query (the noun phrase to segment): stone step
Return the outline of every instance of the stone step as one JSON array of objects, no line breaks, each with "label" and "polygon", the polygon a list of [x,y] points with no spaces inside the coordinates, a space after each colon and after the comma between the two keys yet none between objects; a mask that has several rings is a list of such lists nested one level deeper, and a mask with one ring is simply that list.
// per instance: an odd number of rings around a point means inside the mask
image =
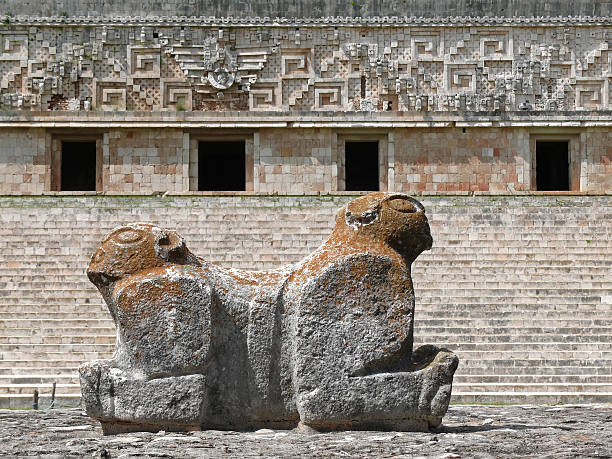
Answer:
[{"label": "stone step", "polygon": [[456,336],[457,335],[476,335],[481,336],[503,334],[509,334],[513,336],[522,336],[527,335],[536,336],[540,335],[547,336],[553,335],[557,337],[565,336],[580,335],[586,336],[607,334],[611,331],[611,326],[596,326],[570,327],[559,325],[556,326],[552,320],[550,326],[545,327],[509,326],[486,327],[480,324],[478,327],[472,327],[468,325],[461,327],[455,325],[449,326],[427,326],[422,324],[420,320],[415,320],[415,335],[425,336],[442,335]]},{"label": "stone step", "polygon": [[545,349],[521,350],[496,351],[478,350],[473,351],[456,348],[454,351],[459,357],[461,361],[474,361],[478,360],[489,361],[497,361],[503,359],[513,362],[530,361],[558,361],[569,360],[585,362],[601,361],[608,360],[612,365],[612,350],[608,345],[608,349],[595,351],[587,351],[576,350],[551,352]]},{"label": "stone step", "polygon": [[[544,374],[576,374],[582,372],[596,374],[612,374],[612,358],[604,357],[596,357],[582,356],[572,355],[565,358],[557,358],[544,352],[542,358],[536,358],[532,356],[524,358],[508,358],[504,355],[485,358],[481,355],[466,357],[465,352],[457,352],[460,360],[459,374],[481,374],[485,373],[506,374],[534,374],[534,371],[540,371]],[[59,352],[46,352],[8,353],[0,359],[0,368],[10,369],[11,366],[32,368],[75,367],[86,361],[97,359],[107,359],[111,357],[115,346],[99,346],[100,348],[105,347],[107,351],[97,351],[89,349],[85,351]]]},{"label": "stone step", "polygon": [[[79,312],[49,312],[45,311],[37,312],[23,312],[18,314],[19,320],[63,320],[67,319],[88,321],[89,320],[99,320],[105,318],[112,320],[110,315],[107,311],[101,312],[84,308]],[[0,321],[7,322],[14,319],[16,315],[15,313],[3,312],[0,315]]]},{"label": "stone step", "polygon": [[[11,394],[33,394],[34,390],[38,389],[40,393],[52,393],[52,383],[24,383],[22,384],[0,384],[0,394],[10,395]],[[78,383],[56,383],[56,394],[64,394],[80,395],[80,384]]]},{"label": "stone step", "polygon": [[[612,319],[603,317],[593,318],[576,318],[572,319],[566,318],[561,319],[553,318],[529,318],[522,314],[510,319],[498,318],[487,318],[477,319],[463,317],[458,318],[451,315],[445,316],[426,316],[422,315],[415,317],[415,328],[438,328],[451,325],[458,329],[465,328],[475,330],[479,327],[506,329],[520,328],[527,327],[531,330],[544,329],[560,329],[562,334],[569,330],[585,329],[591,331],[599,328],[612,327]],[[17,319],[13,313],[0,313],[0,328],[26,328],[38,324],[45,327],[64,322],[70,321],[70,326],[75,326],[76,322],[83,322],[83,326],[98,326],[102,322],[113,323],[110,314],[105,313],[103,318],[91,311],[91,319],[75,317],[73,313],[46,313],[22,313]],[[87,315],[86,311],[78,315]]]},{"label": "stone step", "polygon": [[[452,256],[442,259],[423,261],[419,258],[415,262],[412,269],[412,276],[422,282],[427,282],[427,276],[434,272],[444,280],[465,281],[466,277],[477,278],[487,280],[509,279],[514,275],[522,275],[531,280],[536,279],[553,279],[559,276],[570,279],[578,277],[590,278],[596,281],[598,277],[606,275],[612,266],[612,262],[608,260],[601,260],[598,264],[584,263],[578,263],[574,260],[568,261],[568,265],[546,263],[546,261],[521,262],[511,258],[505,260],[489,261],[479,258],[479,254],[475,254],[472,258],[463,257],[459,259]],[[19,261],[19,266],[14,265],[10,268],[0,267],[0,280],[7,282],[11,281],[36,283],[39,288],[45,289],[45,282],[68,282],[77,285],[84,285],[92,289],[96,288],[87,280],[86,270],[89,260],[67,264],[53,263],[41,266],[40,262],[32,263],[25,259]]]},{"label": "stone step", "polygon": [[[446,274],[437,270],[430,270],[421,277],[415,275],[415,284],[424,290],[435,289],[447,290],[451,287],[457,289],[485,288],[500,289],[517,287],[521,290],[527,290],[539,288],[552,290],[561,286],[556,280],[563,279],[562,291],[593,289],[604,289],[609,288],[605,280],[606,273],[602,271],[596,275],[591,272],[576,272],[564,274],[559,273],[537,274],[528,274],[518,268],[515,272],[498,271],[496,275],[486,274],[470,274],[468,279],[467,273],[455,274]],[[44,291],[55,292],[64,290],[73,291],[79,291],[80,286],[88,291],[95,290],[94,286],[90,283],[85,275],[70,279],[50,273],[46,273],[42,280],[16,279],[0,275],[0,289],[9,289],[18,293],[26,293],[34,291]],[[435,278],[431,277],[432,272],[436,274]]]},{"label": "stone step", "polygon": [[[528,266],[517,264],[512,260],[504,260],[494,263],[481,262],[480,260],[466,260],[469,264],[457,264],[457,259],[449,258],[448,262],[433,264],[427,266],[415,265],[412,274],[419,285],[441,286],[440,281],[448,281],[462,285],[498,282],[515,283],[523,281],[526,289],[541,282],[551,283],[558,278],[567,279],[572,285],[579,284],[578,280],[593,282],[597,285],[605,285],[606,273],[612,266],[586,266],[575,263],[570,271],[564,267],[542,265]],[[42,267],[37,263],[4,271],[0,270],[0,282],[9,284],[16,289],[24,292],[28,291],[28,285],[32,286],[35,291],[59,290],[63,282],[65,288],[69,290],[77,290],[82,285],[88,290],[97,290],[95,286],[90,282],[86,274],[87,261],[84,265],[62,266],[61,270]],[[558,286],[564,289],[570,288],[565,286]]]},{"label": "stone step", "polygon": [[[596,288],[564,294],[559,294],[547,292],[540,288],[522,289],[518,286],[514,288],[491,288],[479,292],[472,289],[465,289],[455,288],[451,283],[445,283],[446,288],[434,287],[426,289],[415,283],[415,292],[418,304],[426,304],[443,302],[447,305],[460,305],[469,304],[482,306],[491,305],[503,305],[508,306],[521,305],[546,307],[572,305],[579,307],[592,307],[599,304],[610,305],[611,289]],[[99,292],[89,292],[82,290],[71,295],[62,290],[53,291],[49,290],[30,291],[26,294],[22,294],[10,289],[0,289],[11,293],[3,296],[3,305],[30,305],[42,308],[46,305],[77,305],[93,307],[100,307],[105,306]]]},{"label": "stone step", "polygon": [[453,391],[457,391],[461,393],[501,392],[512,394],[515,393],[552,392],[589,393],[603,393],[612,394],[612,383],[581,383],[577,384],[533,383],[507,383],[503,382],[497,383],[488,383],[484,382],[478,383],[462,383],[453,381]]},{"label": "stone step", "polygon": [[[571,386],[566,389],[556,391],[557,387],[552,387],[548,390],[519,390],[516,386],[514,391],[508,391],[506,387],[501,391],[490,390],[477,392],[470,390],[466,392],[461,385],[455,384],[453,390],[451,403],[491,403],[514,404],[545,404],[599,403],[612,403],[612,392],[600,390],[573,391]],[[51,384],[38,386],[25,384],[10,388],[11,392],[0,390],[0,408],[27,408],[31,407],[34,388],[39,388],[39,408],[44,409],[50,405]],[[79,384],[58,384],[56,388],[55,405],[56,407],[81,405]]]},{"label": "stone step", "polygon": [[[594,403],[612,403],[612,393],[598,392],[518,392],[511,393],[507,392],[481,392],[477,393],[452,391],[451,403],[486,403],[509,404],[528,404],[532,405],[543,404],[571,404]],[[0,394],[0,409],[26,409],[32,407],[32,394]],[[64,394],[58,393],[56,388],[55,408],[80,406],[82,402],[79,394]],[[46,392],[39,395],[39,409],[47,409],[50,405],[50,392]]]},{"label": "stone step", "polygon": [[582,361],[579,363],[569,359],[567,360],[550,362],[548,361],[543,362],[538,360],[527,362],[516,360],[490,361],[460,361],[456,375],[465,375],[494,374],[502,376],[509,375],[573,375],[582,373],[587,374],[606,375],[612,378],[612,370],[610,361]]},{"label": "stone step", "polygon": [[[576,289],[571,292],[550,292],[543,288],[535,287],[528,289],[524,289],[519,286],[507,288],[494,288],[482,289],[458,288],[450,284],[445,284],[445,288],[432,288],[427,290],[419,286],[415,288],[415,296],[418,292],[417,301],[433,302],[445,299],[448,304],[461,304],[466,302],[476,304],[506,304],[510,305],[523,304],[535,304],[542,303],[551,305],[558,304],[567,304],[571,302],[583,305],[603,302],[602,297],[607,298],[612,293],[611,289]],[[461,300],[455,302],[454,297]]]},{"label": "stone step", "polygon": [[[32,408],[33,396],[32,394],[0,394],[0,409],[25,409]],[[56,408],[63,408],[76,407],[80,406],[82,402],[80,394],[60,394],[56,392],[54,406]],[[51,391],[39,395],[39,410],[49,409],[51,404]]]},{"label": "stone step", "polygon": [[[558,336],[551,342],[528,341],[524,342],[512,342],[508,340],[493,341],[500,336],[478,336],[472,337],[479,342],[467,342],[455,335],[436,335],[434,336],[421,336],[415,337],[415,346],[432,343],[443,347],[464,351],[501,351],[510,356],[514,352],[548,351],[551,355],[557,352],[571,352],[575,351],[588,352],[599,352],[609,346],[612,339],[612,335],[602,335],[597,340],[578,342],[558,342]],[[116,336],[113,329],[101,329],[101,332],[94,332],[87,336],[79,329],[79,335],[74,336],[69,333],[59,333],[55,336],[47,334],[40,336],[34,334],[27,336],[12,335],[11,330],[4,331],[0,337],[0,351],[39,349],[52,351],[54,346],[64,346],[69,345],[96,346],[100,345],[109,346],[115,344]],[[483,338],[492,338],[490,342],[484,341]],[[601,342],[601,338],[608,341]]]},{"label": "stone step", "polygon": [[515,311],[497,311],[483,312],[479,310],[471,311],[461,311],[445,310],[442,305],[436,308],[422,305],[417,305],[417,309],[415,313],[415,320],[454,320],[458,317],[473,321],[486,320],[501,320],[505,321],[518,320],[523,320],[526,315],[535,320],[558,321],[570,321],[573,316],[574,320],[578,316],[583,320],[599,320],[609,312],[603,308],[599,310],[594,309],[589,311],[580,310],[572,311],[557,311],[553,310],[535,311],[523,310],[523,307],[517,305]]},{"label": "stone step", "polygon": [[[490,315],[503,314],[514,314],[518,316],[526,312],[537,314],[591,314],[596,314],[605,311],[612,311],[612,303],[607,301],[607,296],[593,296],[593,301],[586,303],[548,301],[543,304],[540,298],[520,303],[516,302],[517,297],[512,297],[512,303],[509,303],[508,298],[498,298],[487,303],[469,302],[440,303],[446,298],[441,296],[425,296],[425,298],[418,297],[416,313],[432,316],[442,313],[448,316],[465,313],[472,317],[477,314],[486,314]],[[108,314],[108,308],[100,298],[100,302],[92,302],[62,303],[50,304],[41,300],[35,303],[25,302],[14,304],[0,303],[0,313],[38,313],[42,312],[53,313],[58,312],[65,313],[80,312],[86,310],[104,314]]]},{"label": "stone step", "polygon": [[80,364],[90,360],[103,359],[110,359],[112,356],[112,352],[105,353],[89,352],[80,354],[69,353],[42,353],[38,356],[29,356],[32,358],[0,359],[0,369],[0,373],[4,373],[1,369],[10,369],[11,366],[29,368],[31,373],[33,368],[38,372],[45,368],[50,369],[55,369],[56,372],[63,368],[73,368],[77,369]]},{"label": "stone step", "polygon": [[[450,297],[435,295],[421,295],[425,298],[418,297],[416,303],[416,312],[431,314],[444,313],[448,314],[475,313],[502,313],[507,312],[519,314],[526,312],[535,313],[542,312],[577,313],[599,311],[612,311],[612,301],[608,301],[608,295],[594,295],[590,302],[572,302],[566,297],[561,298],[537,297],[523,298],[515,295],[511,299],[506,297],[493,297],[484,299],[467,297],[460,299],[463,301],[454,301],[441,304],[441,301]],[[31,305],[39,308],[41,305]]]},{"label": "stone step", "polygon": [[[439,276],[438,283],[427,284],[415,278],[414,282],[415,290],[419,292],[425,297],[443,297],[458,294],[464,297],[480,297],[491,298],[503,296],[505,298],[532,298],[536,297],[549,298],[558,298],[562,300],[568,298],[581,299],[602,295],[608,295],[611,291],[610,287],[604,283],[601,278],[596,280],[578,278],[576,283],[570,284],[567,279],[558,278],[556,283],[572,290],[564,293],[558,293],[551,290],[555,288],[550,286],[555,283],[553,280],[532,282],[529,286],[519,279],[508,281],[501,280],[497,281],[476,281],[477,287],[471,288],[466,284],[457,283]],[[571,280],[576,281],[576,276]]]},{"label": "stone step", "polygon": [[48,374],[48,375],[32,373],[21,375],[0,375],[0,387],[9,384],[51,384],[55,382],[59,384],[76,384],[79,380],[78,372],[76,370],[69,373],[63,374]]},{"label": "stone step", "polygon": [[111,327],[69,327],[47,328],[9,328],[3,329],[0,333],[1,337],[32,337],[54,337],[103,336],[115,335],[115,326]]},{"label": "stone step", "polygon": [[[610,386],[612,379],[610,375],[543,375],[539,374],[531,375],[518,374],[514,375],[476,375],[456,374],[453,383],[454,387],[462,387],[461,391],[466,392],[472,386],[480,386],[484,387],[488,384],[496,384],[502,387],[509,386],[521,387],[526,386],[582,386],[586,387],[593,386]],[[65,384],[77,384],[79,379],[77,368],[63,374],[56,373],[54,369],[49,369],[49,374],[33,373],[31,368],[24,369],[23,374],[12,374],[0,375],[0,386],[7,384],[52,384],[53,382]]]},{"label": "stone step", "polygon": [[[428,335],[447,331],[458,332],[465,329],[470,334],[487,334],[487,330],[496,334],[506,329],[508,333],[518,332],[527,334],[542,333],[577,334],[582,331],[587,334],[607,333],[612,327],[612,320],[602,318],[602,314],[594,315],[587,318],[574,319],[553,317],[526,319],[524,314],[506,318],[501,318],[497,316],[480,318],[446,316],[440,315],[432,316],[416,313],[415,318],[415,331],[420,330]],[[17,319],[14,314],[6,313],[0,314],[0,329],[15,329],[45,327],[55,328],[66,322],[70,326],[79,326],[89,328],[111,328],[114,324],[109,313],[97,314],[93,313],[21,313]]]},{"label": "stone step", "polygon": [[104,304],[92,304],[80,303],[68,304],[64,303],[58,304],[45,304],[41,302],[37,304],[0,304],[0,314],[12,314],[14,315],[38,313],[44,312],[47,313],[80,313],[84,311],[90,312],[99,315],[109,314],[107,306]]},{"label": "stone step", "polygon": [[599,352],[609,352],[612,356],[612,348],[609,343],[595,342],[578,343],[566,342],[560,342],[540,343],[526,342],[522,343],[518,342],[486,343],[487,342],[468,343],[448,340],[446,348],[451,346],[457,351],[463,352],[465,354],[477,352],[486,352],[483,356],[489,356],[493,353],[502,352],[509,357],[515,358],[514,352],[545,352],[549,355],[556,355],[569,352],[592,352],[594,356]]},{"label": "stone step", "polygon": [[505,391],[499,392],[481,392],[477,393],[467,392],[452,391],[451,403],[489,403],[512,404],[572,404],[595,403],[612,403],[612,393],[598,392],[538,392],[510,393]]},{"label": "stone step", "polygon": [[110,345],[115,343],[116,338],[116,334],[107,334],[103,335],[99,334],[93,334],[90,336],[86,336],[82,335],[78,336],[44,336],[40,337],[36,336],[0,336],[0,353],[2,352],[3,346],[10,345],[69,345],[73,344],[86,345]]},{"label": "stone step", "polygon": [[111,318],[107,318],[82,319],[62,318],[41,319],[39,318],[28,319],[14,318],[3,318],[0,322],[0,330],[6,328],[6,329],[34,327],[39,329],[46,328],[60,328],[63,326],[67,326],[72,328],[76,327],[91,328],[110,328],[115,326]]},{"label": "stone step", "polygon": [[100,296],[99,298],[99,293],[81,294],[73,296],[59,296],[51,294],[47,291],[42,291],[35,295],[27,296],[11,294],[13,296],[7,296],[2,299],[3,303],[7,305],[32,305],[41,309],[44,310],[45,305],[74,305],[81,306],[86,305],[91,309],[105,307]]},{"label": "stone step", "polygon": [[0,347],[0,362],[14,360],[24,360],[24,361],[41,359],[60,360],[58,357],[64,356],[64,360],[73,360],[82,361],[99,358],[98,355],[104,355],[111,354],[115,348],[114,344],[102,344],[90,345],[86,344],[46,345],[32,345],[4,346]]},{"label": "stone step", "polygon": [[[600,276],[594,276],[590,274],[582,276],[578,273],[567,276],[566,282],[560,285],[558,281],[561,276],[553,274],[542,279],[534,280],[529,274],[509,273],[498,273],[496,277],[482,274],[482,279],[466,280],[466,273],[456,279],[437,270],[432,270],[435,274],[435,280],[431,280],[432,271],[430,269],[422,278],[415,276],[413,280],[417,288],[424,290],[433,290],[446,291],[450,290],[467,291],[475,291],[479,293],[489,292],[498,290],[503,292],[540,290],[544,293],[552,295],[573,295],[594,290],[611,290],[603,272]],[[0,276],[1,290],[9,290],[19,296],[28,297],[34,297],[36,292],[64,293],[66,297],[77,295],[98,293],[96,287],[85,277],[75,283],[67,283],[61,279],[57,279],[51,274],[46,274],[45,279],[37,282],[32,281],[12,282]],[[524,280],[516,276],[524,276]]]},{"label": "stone step", "polygon": [[602,383],[609,384],[612,380],[612,375],[607,374],[603,375],[585,374],[563,375],[555,375],[535,374],[531,375],[523,374],[505,374],[501,375],[489,374],[470,374],[456,373],[453,384],[458,383],[468,384],[493,383],[508,383],[527,384],[534,383],[571,384],[594,383]]},{"label": "stone step", "polygon": [[593,355],[588,351],[584,352],[576,351],[568,351],[561,353],[552,354],[546,351],[520,352],[503,352],[495,351],[491,352],[481,351],[464,351],[460,349],[453,350],[459,355],[461,365],[467,367],[478,366],[480,361],[486,361],[488,365],[494,366],[499,368],[504,367],[509,367],[556,366],[576,367],[605,365],[612,364],[612,350],[608,349],[598,352],[597,355]]},{"label": "stone step", "polygon": [[[466,297],[457,297],[434,295],[429,296],[420,294],[417,290],[416,313],[420,315],[434,316],[441,313],[447,316],[455,316],[459,314],[486,314],[515,314],[519,317],[526,312],[534,313],[589,314],[612,311],[612,293],[593,296],[589,302],[573,301],[567,297],[560,297],[555,299],[548,297],[523,297],[513,296],[511,300],[507,297],[488,297],[484,298]],[[99,314],[108,314],[107,306],[102,301],[92,297],[92,301],[88,303],[81,299],[72,299],[68,301],[57,300],[52,303],[40,297],[34,302],[30,299],[26,300],[20,297],[9,298],[4,297],[0,306],[0,314],[33,313],[67,313],[89,311]]]},{"label": "stone step", "polygon": [[525,334],[520,337],[521,342],[516,341],[516,337],[507,333],[495,335],[487,334],[459,334],[449,331],[448,333],[432,334],[425,333],[420,328],[415,331],[414,341],[415,345],[448,343],[452,343],[452,346],[459,348],[464,345],[461,343],[470,344],[481,343],[484,345],[498,344],[523,345],[546,345],[550,343],[562,342],[562,338],[566,338],[571,343],[599,343],[604,346],[609,346],[612,341],[612,334],[609,329],[607,333],[589,335],[541,334],[534,335],[530,334]]},{"label": "stone step", "polygon": [[577,295],[545,293],[538,289],[530,291],[524,291],[517,287],[510,292],[506,289],[490,289],[480,295],[474,295],[470,289],[459,290],[453,288],[452,284],[448,284],[446,289],[437,288],[423,289],[417,283],[414,289],[418,304],[435,304],[445,299],[445,305],[463,307],[467,304],[477,307],[495,306],[508,307],[523,305],[534,308],[538,307],[564,307],[573,306],[585,308],[603,305],[610,305],[609,297],[612,290],[608,289],[591,289],[584,293]]},{"label": "stone step", "polygon": [[16,363],[12,366],[2,367],[0,362],[0,377],[14,377],[27,376],[33,374],[39,375],[51,378],[58,374],[74,374],[77,378],[79,362],[71,362],[67,365],[59,365],[58,362],[52,362],[53,364],[49,365],[47,361],[41,360],[33,366],[21,366]]},{"label": "stone step", "polygon": [[[507,343],[495,346],[488,343],[480,343],[476,345],[468,344],[464,346],[452,342],[446,344],[467,359],[481,358],[491,360],[506,358],[511,359],[534,359],[552,356],[562,359],[567,358],[583,359],[595,358],[593,359],[612,358],[612,348],[606,343],[577,343],[573,344],[561,343],[556,347],[555,343],[537,346],[527,343],[524,347],[514,343]],[[52,354],[57,352],[80,353],[95,349],[98,352],[114,348],[114,342],[107,343],[71,343],[39,344],[31,343],[17,344],[13,343],[3,344],[0,349],[5,359],[12,358],[6,356],[13,353],[25,355],[31,352]]]}]

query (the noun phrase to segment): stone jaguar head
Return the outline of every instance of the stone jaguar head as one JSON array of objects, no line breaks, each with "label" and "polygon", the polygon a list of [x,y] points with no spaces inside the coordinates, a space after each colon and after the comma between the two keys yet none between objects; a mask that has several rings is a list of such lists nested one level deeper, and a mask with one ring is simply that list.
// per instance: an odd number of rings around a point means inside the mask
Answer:
[{"label": "stone jaguar head", "polygon": [[431,249],[433,241],[424,207],[420,202],[402,193],[375,192],[358,198],[348,204],[339,211],[336,221],[338,226],[345,227],[344,232],[359,237],[365,237],[371,240],[387,243],[411,263],[422,251]]},{"label": "stone jaguar head", "polygon": [[136,223],[116,228],[104,237],[99,247],[93,255],[87,271],[90,281],[104,294],[106,289],[115,282],[125,277],[146,269],[166,266],[170,264],[184,264],[197,262],[197,258],[189,252],[182,237],[174,231],[165,230],[156,226],[149,224]]}]

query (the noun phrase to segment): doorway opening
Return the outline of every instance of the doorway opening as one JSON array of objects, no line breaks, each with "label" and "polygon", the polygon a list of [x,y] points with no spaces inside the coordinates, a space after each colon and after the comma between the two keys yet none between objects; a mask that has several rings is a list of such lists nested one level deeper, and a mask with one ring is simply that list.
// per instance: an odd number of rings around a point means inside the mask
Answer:
[{"label": "doorway opening", "polygon": [[62,144],[61,167],[61,191],[96,191],[96,141],[86,142],[82,141],[76,142],[68,142],[64,141]]},{"label": "doorway opening", "polygon": [[536,186],[538,191],[569,191],[569,150],[567,141],[536,141]]},{"label": "doorway opening", "polygon": [[345,182],[347,191],[379,191],[379,150],[377,141],[357,142],[347,142],[345,144]]},{"label": "doorway opening", "polygon": [[246,171],[245,162],[245,141],[239,141],[225,142],[221,141],[200,141],[198,147],[198,191],[245,191],[245,175]]}]

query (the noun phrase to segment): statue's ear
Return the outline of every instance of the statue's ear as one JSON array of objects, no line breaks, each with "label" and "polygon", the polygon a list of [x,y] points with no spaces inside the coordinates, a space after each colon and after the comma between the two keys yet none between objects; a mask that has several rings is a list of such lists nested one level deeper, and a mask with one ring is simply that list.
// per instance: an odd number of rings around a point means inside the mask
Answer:
[{"label": "statue's ear", "polygon": [[187,251],[184,239],[179,234],[174,231],[163,230],[155,235],[155,240],[154,245],[156,254],[161,258],[169,262],[181,264],[185,262]]}]

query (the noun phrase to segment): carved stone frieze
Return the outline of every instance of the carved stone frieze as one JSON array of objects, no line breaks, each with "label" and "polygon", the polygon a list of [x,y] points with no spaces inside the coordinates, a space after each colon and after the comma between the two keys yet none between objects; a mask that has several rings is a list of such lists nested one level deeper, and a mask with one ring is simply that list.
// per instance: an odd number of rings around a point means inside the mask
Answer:
[{"label": "carved stone frieze", "polygon": [[19,18],[10,18],[0,32],[0,108],[6,110],[116,110],[139,111],[176,110],[226,110],[247,109],[268,111],[361,110],[476,112],[501,111],[577,111],[610,110],[609,81],[612,76],[612,56],[608,51],[612,29],[609,18],[337,18],[296,20],[257,18],[82,18]]}]

